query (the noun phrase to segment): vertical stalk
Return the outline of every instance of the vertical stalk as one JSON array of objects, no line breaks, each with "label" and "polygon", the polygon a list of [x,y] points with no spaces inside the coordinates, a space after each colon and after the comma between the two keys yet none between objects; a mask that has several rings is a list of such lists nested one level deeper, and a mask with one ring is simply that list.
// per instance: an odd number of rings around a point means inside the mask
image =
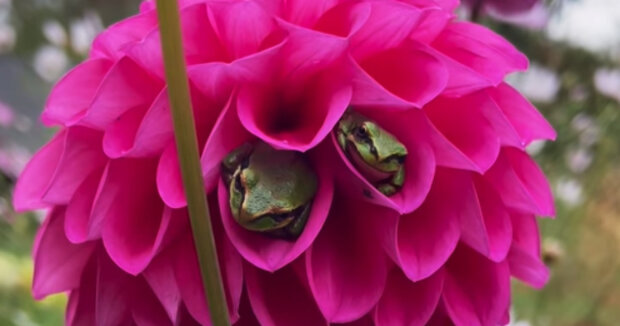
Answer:
[{"label": "vertical stalk", "polygon": [[193,235],[201,272],[204,289],[213,326],[229,326],[230,322],[220,272],[215,244],[199,159],[197,138],[191,105],[186,67],[183,52],[179,10],[177,0],[157,0],[157,9],[168,91],[171,107],[176,142]]}]

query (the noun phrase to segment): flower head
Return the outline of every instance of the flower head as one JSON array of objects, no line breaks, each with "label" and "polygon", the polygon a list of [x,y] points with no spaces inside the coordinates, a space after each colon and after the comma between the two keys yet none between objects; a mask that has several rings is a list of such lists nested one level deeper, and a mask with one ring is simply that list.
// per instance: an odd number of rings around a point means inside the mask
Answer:
[{"label": "flower head", "polygon": [[[527,68],[528,60],[504,39],[482,26],[453,20],[457,0],[321,1],[250,0],[233,1],[181,0],[183,39],[202,164],[231,319],[238,325],[327,325],[333,323],[389,325],[420,325],[453,321],[456,325],[495,325],[508,322],[511,274],[539,288],[549,275],[541,259],[535,215],[554,215],[550,190],[541,171],[523,149],[533,140],[555,138],[554,131],[530,103],[502,80],[507,73]],[[52,293],[70,291],[66,324],[210,325],[189,226],[165,84],[159,34],[153,2],[146,1],[139,14],[110,27],[95,39],[89,58],[66,75],[54,88],[42,116],[45,124],[61,126],[58,134],[34,156],[17,183],[14,206],[22,210],[49,207],[50,214],[35,243],[34,295],[39,298]]]}]

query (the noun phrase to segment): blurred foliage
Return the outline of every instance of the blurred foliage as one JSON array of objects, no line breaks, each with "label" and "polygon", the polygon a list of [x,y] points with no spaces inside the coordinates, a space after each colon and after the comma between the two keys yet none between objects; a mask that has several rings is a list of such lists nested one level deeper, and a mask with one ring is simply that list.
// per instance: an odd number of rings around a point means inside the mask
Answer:
[{"label": "blurred foliage", "polygon": [[[549,177],[558,197],[556,220],[545,219],[540,222],[543,241],[543,252],[552,274],[549,284],[542,290],[534,290],[518,282],[514,286],[514,311],[518,320],[527,321],[532,325],[560,325],[565,326],[616,325],[620,319],[620,262],[617,257],[620,252],[620,104],[613,99],[600,94],[593,83],[594,72],[601,67],[619,67],[620,63],[603,54],[594,54],[563,43],[550,41],[543,32],[522,29],[488,20],[482,22],[506,37],[529,56],[533,62],[556,73],[560,84],[555,100],[548,103],[535,103],[558,131],[558,141],[545,143],[544,149],[534,156]],[[0,218],[0,325],[14,326],[47,325],[62,325],[66,297],[61,294],[36,303],[30,296],[30,285],[32,266],[30,254],[32,240],[40,219],[34,214],[15,216],[7,213],[5,218]],[[43,23],[52,20],[58,22],[68,31],[72,21],[91,11],[99,15],[105,26],[136,11],[139,1],[115,0],[13,0],[12,23],[17,32],[17,43],[12,54],[28,65],[40,47],[49,42],[43,31]],[[84,56],[67,46],[65,50],[72,65]],[[567,184],[574,200],[563,199],[559,194],[566,192]],[[9,194],[7,183],[1,183],[0,193]],[[575,168],[574,159],[586,160],[579,168]],[[10,201],[6,197],[0,204],[6,205]]]}]

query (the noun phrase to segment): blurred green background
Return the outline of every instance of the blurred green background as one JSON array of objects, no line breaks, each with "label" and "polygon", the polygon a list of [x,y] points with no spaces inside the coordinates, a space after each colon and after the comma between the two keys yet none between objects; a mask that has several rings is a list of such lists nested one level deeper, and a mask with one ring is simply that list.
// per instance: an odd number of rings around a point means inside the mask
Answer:
[{"label": "blurred green background", "polygon": [[[459,10],[462,20],[472,17],[503,35],[529,56],[532,64],[528,72],[511,75],[508,80],[533,101],[558,131],[557,142],[534,143],[528,149],[549,176],[556,200],[558,214],[556,220],[541,220],[544,257],[553,274],[545,290],[536,291],[515,281],[512,325],[620,325],[620,151],[620,0],[554,0],[524,13],[508,16],[491,12],[473,12],[465,7]],[[32,265],[30,257],[31,243],[43,213],[16,215],[10,208],[10,189],[17,175],[30,155],[55,132],[41,127],[37,119],[51,85],[65,72],[84,57],[93,38],[102,28],[137,11],[139,0],[0,0],[0,173],[0,324],[9,326],[62,325],[65,299],[61,294],[36,303],[30,296]]]}]

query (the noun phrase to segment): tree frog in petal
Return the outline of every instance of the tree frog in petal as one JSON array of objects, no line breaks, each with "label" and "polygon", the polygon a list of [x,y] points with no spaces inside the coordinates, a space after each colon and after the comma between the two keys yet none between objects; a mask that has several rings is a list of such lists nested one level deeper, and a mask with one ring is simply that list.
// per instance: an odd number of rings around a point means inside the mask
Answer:
[{"label": "tree frog in petal", "polygon": [[349,109],[339,121],[336,132],[339,145],[360,173],[382,193],[387,196],[391,196],[397,193],[403,185],[405,176],[405,168],[404,163],[408,153],[406,147],[393,135],[368,118]]},{"label": "tree frog in petal", "polygon": [[222,176],[228,187],[229,195],[229,205],[233,216],[240,225],[249,230],[263,233],[283,239],[294,240],[302,233],[310,213],[312,201],[317,191],[318,181],[314,172],[305,159],[304,155],[298,152],[276,150],[264,143],[251,144],[246,143],[233,151],[223,160],[221,166]]}]

